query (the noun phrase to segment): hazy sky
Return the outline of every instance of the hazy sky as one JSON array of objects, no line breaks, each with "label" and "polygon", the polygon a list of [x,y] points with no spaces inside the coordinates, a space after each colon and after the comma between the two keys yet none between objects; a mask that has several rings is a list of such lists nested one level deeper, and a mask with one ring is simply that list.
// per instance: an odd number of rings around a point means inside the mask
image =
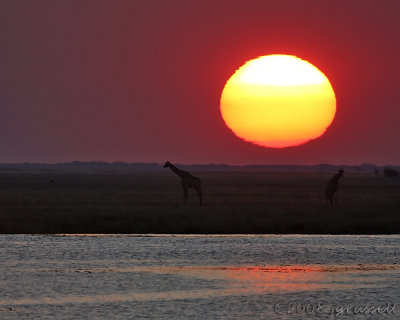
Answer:
[{"label": "hazy sky", "polygon": [[[133,162],[219,163],[242,164],[314,164],[318,163],[359,164],[366,162],[378,164],[400,164],[400,87],[400,1],[337,0],[329,1],[261,1],[210,0],[108,1],[0,0],[0,108],[0,162],[126,161]],[[233,135],[220,117],[219,102],[224,84],[237,68],[249,59],[275,53],[295,55],[314,64],[330,79],[337,97],[337,113],[334,122],[323,137],[302,146],[285,149],[268,149],[244,142]]]}]

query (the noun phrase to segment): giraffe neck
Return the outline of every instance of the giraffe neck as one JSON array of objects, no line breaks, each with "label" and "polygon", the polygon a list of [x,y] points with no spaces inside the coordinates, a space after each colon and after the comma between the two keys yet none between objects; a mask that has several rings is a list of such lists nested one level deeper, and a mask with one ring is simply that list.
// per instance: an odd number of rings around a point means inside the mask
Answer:
[{"label": "giraffe neck", "polygon": [[178,168],[171,164],[169,164],[169,168],[176,174],[181,177],[183,177],[186,173],[185,171],[178,169]]}]

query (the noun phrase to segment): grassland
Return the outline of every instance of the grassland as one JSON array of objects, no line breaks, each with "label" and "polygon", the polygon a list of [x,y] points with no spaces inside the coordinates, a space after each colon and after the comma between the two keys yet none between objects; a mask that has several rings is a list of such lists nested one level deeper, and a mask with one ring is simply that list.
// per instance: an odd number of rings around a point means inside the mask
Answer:
[{"label": "grassland", "polygon": [[203,181],[204,205],[200,207],[194,190],[189,193],[189,203],[183,207],[182,191],[179,178],[167,169],[156,171],[73,172],[37,170],[0,170],[0,233],[208,233],[298,233],[321,234],[387,234],[400,233],[400,179],[366,174],[355,174],[347,173],[341,183],[338,206],[325,208],[324,195],[325,184],[333,173],[225,172],[194,172]]}]

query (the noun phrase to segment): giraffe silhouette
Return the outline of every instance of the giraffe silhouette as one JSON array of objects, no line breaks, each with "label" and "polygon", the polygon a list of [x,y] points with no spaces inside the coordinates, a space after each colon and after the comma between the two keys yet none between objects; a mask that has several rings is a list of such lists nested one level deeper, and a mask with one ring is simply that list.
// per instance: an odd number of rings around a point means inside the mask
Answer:
[{"label": "giraffe silhouette", "polygon": [[198,195],[200,205],[202,205],[202,196],[201,181],[199,178],[195,177],[188,172],[179,169],[173,165],[168,161],[164,164],[164,168],[165,168],[169,167],[174,173],[181,177],[181,181],[183,189],[184,203],[185,205],[188,197],[188,189],[191,188],[195,189]]},{"label": "giraffe silhouette", "polygon": [[325,200],[326,207],[329,200],[331,207],[333,203],[333,200],[336,204],[338,200],[338,195],[339,183],[338,185],[339,179],[343,177],[344,170],[340,169],[327,183],[326,187]]}]

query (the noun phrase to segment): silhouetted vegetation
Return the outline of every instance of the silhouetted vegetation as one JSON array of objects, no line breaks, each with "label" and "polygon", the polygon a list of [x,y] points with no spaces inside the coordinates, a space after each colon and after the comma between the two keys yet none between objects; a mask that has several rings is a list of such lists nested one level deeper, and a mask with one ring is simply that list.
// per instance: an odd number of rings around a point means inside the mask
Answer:
[{"label": "silhouetted vegetation", "polygon": [[387,177],[398,177],[399,175],[399,171],[392,168],[386,167],[384,169],[384,176]]},{"label": "silhouetted vegetation", "polygon": [[190,194],[188,204],[183,206],[181,185],[179,179],[161,167],[160,170],[126,170],[78,172],[62,170],[40,170],[36,169],[0,170],[0,233],[206,233],[255,233],[384,234],[400,232],[400,179],[386,179],[374,174],[347,174],[341,181],[338,206],[325,208],[325,182],[332,176],[332,172],[320,173],[310,172],[292,173],[239,171],[233,172],[197,171],[196,175],[203,180],[204,204],[199,207],[195,192]]}]

